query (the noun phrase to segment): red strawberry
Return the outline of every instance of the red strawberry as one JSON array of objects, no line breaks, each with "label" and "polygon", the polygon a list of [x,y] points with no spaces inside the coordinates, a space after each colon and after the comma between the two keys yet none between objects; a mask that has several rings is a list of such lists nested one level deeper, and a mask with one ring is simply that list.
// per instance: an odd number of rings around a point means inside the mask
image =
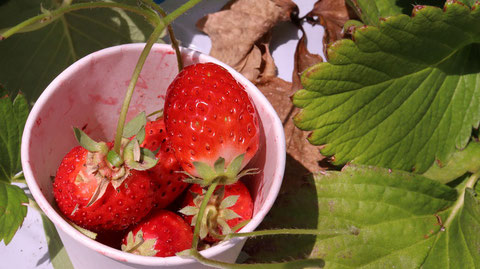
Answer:
[{"label": "red strawberry", "polygon": [[158,159],[157,165],[147,171],[155,183],[155,205],[159,208],[164,208],[171,204],[185,189],[189,185],[183,181],[186,177],[186,175],[182,173],[177,173],[182,170],[182,169],[175,157],[167,137],[163,117],[162,117],[147,123],[145,127],[146,134],[145,139],[141,146],[153,151],[159,150],[155,157]]},{"label": "red strawberry", "polygon": [[[253,202],[250,194],[247,188],[241,181],[237,181],[236,183],[217,187],[203,215],[202,226],[200,229],[200,237],[209,242],[219,241],[211,234],[226,234],[232,232],[232,229],[239,224],[252,218],[253,210]],[[184,201],[184,208],[179,211],[185,215],[185,220],[193,226],[195,225],[198,211],[203,199],[204,189],[195,183],[189,189]]]},{"label": "red strawberry", "polygon": [[256,153],[259,147],[259,123],[255,108],[243,86],[237,82],[227,70],[215,63],[202,63],[185,67],[168,87],[164,110],[166,129],[174,149],[176,158],[181,164],[184,170],[193,176],[204,179],[202,185],[207,185],[216,178],[222,177],[222,184],[229,184],[236,181],[241,170],[252,158]]},{"label": "red strawberry", "polygon": [[164,117],[160,117],[153,121],[148,121],[145,126],[145,137],[141,145],[140,146],[144,148],[146,148],[154,152],[159,149],[161,145],[165,143],[167,136],[165,128],[165,124],[163,118]]},{"label": "red strawberry", "polygon": [[[153,206],[154,193],[151,187],[152,182],[150,177],[145,171],[114,169],[108,169],[104,161],[98,161],[102,159],[102,153],[91,153],[78,145],[70,151],[63,159],[57,171],[53,186],[55,198],[58,206],[63,214],[74,223],[80,226],[93,231],[112,230],[122,230],[139,221],[146,216]],[[99,178],[110,178],[104,181]],[[104,177],[98,176],[105,173]]]},{"label": "red strawberry", "polygon": [[191,247],[193,235],[191,228],[181,217],[174,213],[166,210],[159,210],[151,215],[137,226],[123,239],[121,249],[124,251],[140,255],[148,256],[165,257],[172,256],[176,253],[182,251]]}]

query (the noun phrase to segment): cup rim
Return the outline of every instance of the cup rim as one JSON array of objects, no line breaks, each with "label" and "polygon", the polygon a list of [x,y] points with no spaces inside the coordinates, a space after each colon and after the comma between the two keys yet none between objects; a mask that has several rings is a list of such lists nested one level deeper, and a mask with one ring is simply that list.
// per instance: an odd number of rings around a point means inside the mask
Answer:
[{"label": "cup rim", "polygon": [[[124,252],[103,244],[85,236],[68,223],[53,207],[46,199],[34,178],[29,156],[31,132],[35,125],[36,119],[41,109],[53,94],[65,76],[69,76],[78,68],[89,63],[91,58],[117,53],[125,49],[129,49],[141,52],[146,43],[130,43],[101,49],[83,57],[68,67],[57,76],[47,87],[37,100],[30,112],[27,119],[22,137],[21,150],[21,161],[25,179],[32,195],[41,209],[55,225],[79,243],[108,257],[125,262],[143,265],[180,265],[189,263],[195,260],[176,256],[166,257],[147,257]],[[181,47],[181,54],[198,53],[200,58],[205,61],[217,63],[227,69],[240,83],[244,85],[247,92],[256,103],[262,103],[263,107],[267,114],[271,115],[274,122],[273,127],[279,141],[276,145],[278,152],[285,152],[285,154],[279,154],[275,164],[276,169],[274,176],[280,179],[274,180],[271,189],[266,198],[264,204],[257,212],[246,226],[241,229],[242,232],[249,232],[255,230],[262,221],[273,205],[279,192],[283,179],[286,157],[285,138],[282,124],[275,110],[266,98],[255,85],[231,67],[220,61],[206,54],[189,48]],[[206,257],[216,256],[239,243],[245,238],[233,238],[201,252]],[[152,49],[168,52],[175,52],[171,46],[166,44],[154,44]]]}]

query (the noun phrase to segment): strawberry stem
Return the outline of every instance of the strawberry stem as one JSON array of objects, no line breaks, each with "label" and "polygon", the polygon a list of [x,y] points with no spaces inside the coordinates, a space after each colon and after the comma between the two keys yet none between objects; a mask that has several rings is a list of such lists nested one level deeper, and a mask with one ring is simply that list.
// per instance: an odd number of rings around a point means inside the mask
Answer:
[{"label": "strawberry stem", "polygon": [[253,232],[241,233],[232,233],[222,236],[226,240],[237,237],[252,237],[274,235],[317,235],[315,236],[322,235],[359,235],[359,229],[353,226],[349,230],[344,229],[339,229],[341,230],[333,229],[326,230],[308,229],[280,229],[257,231]]},{"label": "strawberry stem", "polygon": [[218,261],[207,258],[200,254],[196,249],[191,249],[189,254],[202,264],[218,268],[230,268],[234,269],[251,268],[274,269],[281,268],[289,269],[304,268],[312,267],[313,268],[324,268],[325,262],[321,259],[310,259],[296,260],[287,262],[277,263],[265,263],[243,264],[235,264]]},{"label": "strawberry stem", "polygon": [[193,236],[192,245],[192,249],[195,250],[197,249],[200,237],[199,238],[199,234],[204,213],[210,199],[218,184],[219,184],[218,180],[215,180],[209,187],[203,199],[199,209],[195,225]]},{"label": "strawberry stem", "polygon": [[[183,68],[184,66],[183,61],[180,50],[178,41],[175,36],[173,29],[173,28],[170,23],[167,27],[168,32],[172,45],[172,46],[176,53],[178,70],[180,72]],[[161,7],[151,0],[143,0],[143,2],[147,3],[154,10],[164,18],[168,15],[165,12]]]},{"label": "strawberry stem", "polygon": [[143,50],[139,58],[136,66],[132,75],[132,77],[126,93],[120,114],[115,137],[113,150],[120,155],[121,142],[125,123],[128,110],[133,93],[141,71],[143,67],[147,57],[154,43],[157,41],[166,25],[170,23],[175,19],[181,15],[201,1],[202,0],[191,0],[186,3],[165,17],[161,19],[160,23],[157,25],[147,41]]},{"label": "strawberry stem", "polygon": [[114,144],[113,150],[118,154],[120,154],[121,142],[123,135],[123,131],[126,119],[127,114],[132,96],[141,71],[143,67],[147,57],[153,45],[158,39],[162,32],[164,28],[164,24],[159,24],[154,30],[150,36],[142,51],[135,68],[127,90],[119,117]]}]

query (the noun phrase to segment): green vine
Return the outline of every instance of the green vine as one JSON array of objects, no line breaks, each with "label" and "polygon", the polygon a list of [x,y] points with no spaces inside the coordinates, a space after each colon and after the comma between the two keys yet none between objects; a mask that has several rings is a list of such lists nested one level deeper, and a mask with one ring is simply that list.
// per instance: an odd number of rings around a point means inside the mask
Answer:
[{"label": "green vine", "polygon": [[[176,53],[178,67],[179,73],[183,68],[184,66],[182,56],[180,50],[180,46],[178,41],[175,36],[172,25],[168,23],[167,28],[167,29],[171,42],[172,46]],[[144,2],[149,5],[154,10],[163,17],[166,17],[167,15],[166,13],[161,7],[151,0],[141,0]]]},{"label": "green vine", "polygon": [[[20,33],[28,32],[40,29],[46,26],[57,19],[58,19],[63,15],[70,12],[84,9],[101,8],[118,8],[138,14],[146,18],[148,22],[154,26],[160,25],[161,21],[157,14],[149,10],[131,5],[112,2],[88,2],[86,3],[81,3],[70,5],[64,5],[52,11],[44,11],[44,13],[26,20],[8,29],[4,32],[0,34],[0,40],[6,39],[15,34]],[[168,18],[164,18],[163,23],[166,24],[170,23],[175,18],[170,17]]]}]

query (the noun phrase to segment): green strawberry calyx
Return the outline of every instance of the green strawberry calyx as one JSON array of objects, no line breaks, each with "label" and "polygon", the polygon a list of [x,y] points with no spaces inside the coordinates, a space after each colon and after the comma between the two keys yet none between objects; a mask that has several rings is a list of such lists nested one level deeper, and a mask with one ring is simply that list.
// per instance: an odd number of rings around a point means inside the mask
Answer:
[{"label": "green strawberry calyx", "polygon": [[155,256],[158,251],[154,247],[156,243],[156,239],[149,239],[145,240],[143,236],[143,231],[139,230],[134,236],[132,231],[129,232],[126,239],[126,244],[121,244],[121,250],[125,252],[145,256]]},{"label": "green strawberry calyx", "polygon": [[253,168],[241,170],[245,154],[243,153],[233,159],[227,167],[225,167],[225,160],[223,157],[219,157],[215,162],[213,167],[203,162],[198,161],[194,161],[193,164],[198,175],[198,178],[184,171],[180,172],[189,176],[190,177],[184,180],[186,183],[198,184],[204,187],[211,185],[214,181],[221,185],[227,185],[236,183],[239,179],[245,176],[250,175],[258,174],[261,170],[257,168]]},{"label": "green strawberry calyx", "polygon": [[[74,134],[79,144],[88,151],[86,159],[85,168],[80,171],[75,181],[77,184],[88,182],[94,179],[97,183],[97,188],[86,206],[90,206],[103,196],[109,184],[110,184],[116,189],[121,186],[124,181],[130,174],[130,169],[143,171],[155,166],[157,162],[155,155],[147,149],[139,147],[145,136],[145,128],[146,120],[145,113],[142,112],[126,125],[119,152],[110,149],[106,142],[96,142],[80,129],[74,127]],[[133,134],[133,138],[129,139]]]},{"label": "green strawberry calyx", "polygon": [[[216,190],[208,202],[203,215],[200,226],[199,237],[203,240],[208,234],[213,235],[220,234],[219,231],[224,235],[229,234],[233,232],[227,221],[236,218],[242,218],[238,214],[229,208],[235,205],[239,198],[239,195],[231,195],[225,198],[225,190],[224,186],[222,186]],[[187,206],[178,211],[181,213],[188,216],[193,216],[191,222],[191,226],[195,226],[197,220],[201,205],[205,196],[206,191],[202,188],[202,194],[192,192],[194,206]]]}]

